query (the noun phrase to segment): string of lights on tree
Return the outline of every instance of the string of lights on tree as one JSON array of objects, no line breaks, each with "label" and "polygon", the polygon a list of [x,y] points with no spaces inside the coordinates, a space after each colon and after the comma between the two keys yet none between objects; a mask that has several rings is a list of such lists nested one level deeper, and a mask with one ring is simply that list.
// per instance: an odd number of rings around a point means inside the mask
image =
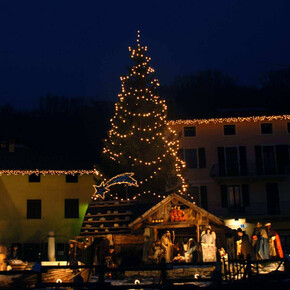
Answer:
[{"label": "string of lights on tree", "polygon": [[[157,89],[159,85],[158,81],[154,76],[154,70],[149,64],[151,58],[146,55],[147,51],[147,47],[140,44],[140,33],[138,30],[137,41],[137,46],[134,48],[128,47],[131,54],[131,58],[134,64],[128,69],[128,75],[121,77],[121,92],[118,96],[118,100],[115,105],[115,113],[111,120],[111,128],[105,141],[103,152],[106,166],[106,169],[111,168],[108,175],[119,174],[123,172],[134,172],[139,185],[140,191],[133,198],[146,194],[160,197],[165,197],[164,192],[169,188],[175,188],[177,193],[184,194],[187,190],[187,185],[182,175],[182,168],[185,167],[185,162],[180,159],[177,154],[179,147],[177,132],[166,126],[167,108],[165,101],[158,96]],[[119,199],[118,193],[112,193],[110,198]],[[169,134],[168,139],[165,135],[166,130],[169,130]]]},{"label": "string of lights on tree", "polygon": [[202,119],[182,120],[171,120],[166,123],[169,125],[196,125],[207,124],[214,123],[212,124],[226,123],[230,123],[251,122],[269,122],[277,120],[282,120],[280,121],[287,120],[285,121],[290,120],[290,115],[273,115],[269,116],[258,116],[242,117],[238,117],[218,118]]}]

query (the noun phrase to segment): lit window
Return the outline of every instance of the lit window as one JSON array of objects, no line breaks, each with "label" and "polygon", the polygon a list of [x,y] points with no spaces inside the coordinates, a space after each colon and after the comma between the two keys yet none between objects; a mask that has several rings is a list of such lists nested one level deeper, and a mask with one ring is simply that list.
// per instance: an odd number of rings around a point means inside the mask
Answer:
[{"label": "lit window", "polygon": [[241,206],[240,190],[239,186],[228,186],[229,202],[229,206],[232,207],[237,207]]}]

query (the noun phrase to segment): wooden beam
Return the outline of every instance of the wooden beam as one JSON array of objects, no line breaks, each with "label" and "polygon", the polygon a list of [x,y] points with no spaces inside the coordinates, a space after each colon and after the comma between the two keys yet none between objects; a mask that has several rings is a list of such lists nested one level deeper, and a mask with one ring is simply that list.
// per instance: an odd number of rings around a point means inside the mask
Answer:
[{"label": "wooden beam", "polygon": [[160,224],[149,224],[145,226],[158,229],[163,229],[180,228],[187,228],[196,226],[196,222],[186,223],[177,222],[174,224],[170,223]]}]

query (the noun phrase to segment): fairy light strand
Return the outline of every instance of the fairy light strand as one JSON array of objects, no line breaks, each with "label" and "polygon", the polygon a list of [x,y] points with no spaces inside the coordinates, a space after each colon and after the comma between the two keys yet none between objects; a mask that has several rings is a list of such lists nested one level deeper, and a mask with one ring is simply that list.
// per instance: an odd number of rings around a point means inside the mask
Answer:
[{"label": "fairy light strand", "polygon": [[5,175],[33,175],[31,174],[40,175],[74,175],[79,174],[80,176],[85,175],[89,175],[94,174],[99,177],[101,177],[103,176],[99,171],[95,170],[40,170],[36,169],[34,170],[0,170],[0,176]]},{"label": "fairy light strand", "polygon": [[167,125],[197,125],[208,124],[212,123],[213,124],[232,123],[253,122],[269,122],[277,120],[290,120],[290,115],[272,115],[270,116],[260,116],[240,117],[216,118],[205,119],[179,120],[173,120],[167,121]]}]

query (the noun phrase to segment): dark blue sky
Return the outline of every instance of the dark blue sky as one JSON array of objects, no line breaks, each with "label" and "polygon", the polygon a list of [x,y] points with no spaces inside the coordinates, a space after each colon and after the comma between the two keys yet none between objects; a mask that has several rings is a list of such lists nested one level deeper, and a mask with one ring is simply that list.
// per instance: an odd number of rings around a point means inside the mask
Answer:
[{"label": "dark blue sky", "polygon": [[262,62],[290,64],[290,0],[270,0],[238,0],[138,1],[71,1],[54,0],[20,1],[7,0],[0,2],[0,25],[1,35],[0,58],[0,104],[8,102],[19,108],[27,108],[36,103],[38,96],[50,93],[69,97],[80,96],[93,96],[97,95],[101,98],[115,98],[120,89],[120,75],[126,73],[126,66],[130,63],[127,47],[135,42],[137,29],[141,30],[142,42],[148,46],[153,66],[156,70],[157,76],[162,84],[168,83],[177,75],[195,72],[206,69],[219,69],[237,78],[241,84],[258,84],[261,72],[280,67],[267,64]]}]

